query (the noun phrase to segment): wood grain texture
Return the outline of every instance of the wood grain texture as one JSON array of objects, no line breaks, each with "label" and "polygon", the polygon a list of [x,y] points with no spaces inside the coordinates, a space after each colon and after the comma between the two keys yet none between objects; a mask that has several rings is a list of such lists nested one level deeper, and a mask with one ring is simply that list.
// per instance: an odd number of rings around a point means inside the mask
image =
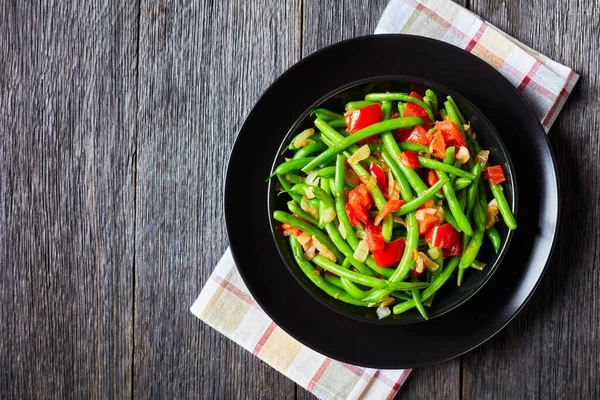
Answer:
[{"label": "wood grain texture", "polygon": [[137,7],[126,3],[43,1],[34,6],[28,2],[12,1],[1,4],[0,121],[0,362],[0,397],[19,399],[42,398],[100,398],[131,395],[133,226],[134,221],[132,140],[135,130]]},{"label": "wood grain texture", "polygon": [[232,2],[212,1],[196,2],[142,1],[140,28],[138,152],[136,200],[135,336],[134,392],[149,398],[204,398],[208,399],[275,398],[282,393],[294,393],[294,383],[197,319],[188,311],[227,246],[222,200],[223,186],[229,152],[243,120],[258,97],[275,78],[300,58],[300,1],[294,0],[285,2],[273,1]]},{"label": "wood grain texture", "polygon": [[570,66],[582,76],[549,136],[558,166],[562,204],[558,243],[547,274],[525,310],[504,330],[492,340],[464,357],[464,399],[496,398],[561,399],[565,398],[590,399],[600,398],[600,326],[598,322],[600,290],[599,252],[600,240],[600,212],[597,205],[600,201],[600,170],[597,161],[600,150],[599,81],[598,50],[600,46],[600,5],[599,1],[585,2],[499,2],[478,0],[473,3],[473,11],[516,38],[556,60]]}]

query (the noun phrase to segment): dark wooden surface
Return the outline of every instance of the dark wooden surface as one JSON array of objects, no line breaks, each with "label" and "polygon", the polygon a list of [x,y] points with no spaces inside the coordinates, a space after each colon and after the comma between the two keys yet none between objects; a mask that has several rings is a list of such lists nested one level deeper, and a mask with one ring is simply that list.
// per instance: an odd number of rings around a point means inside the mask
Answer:
[{"label": "dark wooden surface", "polygon": [[[68,2],[44,0],[31,5],[24,1],[6,0],[0,6],[0,399],[48,398],[315,398],[195,318],[188,310],[227,245],[221,199],[227,157],[241,122],[263,90],[283,71],[304,56],[339,40],[373,32],[387,0],[326,2],[317,0],[261,1],[102,1]],[[580,72],[583,76],[550,134],[560,173],[563,200],[559,244],[544,280],[525,309],[496,337],[459,359],[413,371],[397,397],[453,399],[472,398],[585,399],[600,398],[600,174],[600,83],[599,76],[600,2],[474,1],[461,3],[520,40]]]}]

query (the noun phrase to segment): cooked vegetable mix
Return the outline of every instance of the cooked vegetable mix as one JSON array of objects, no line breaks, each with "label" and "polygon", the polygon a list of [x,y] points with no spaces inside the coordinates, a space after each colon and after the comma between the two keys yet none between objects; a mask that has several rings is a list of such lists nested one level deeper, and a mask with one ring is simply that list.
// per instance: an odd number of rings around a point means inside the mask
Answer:
[{"label": "cooked vegetable mix", "polygon": [[434,300],[434,294],[456,273],[457,286],[461,285],[467,270],[483,271],[488,260],[478,259],[482,245],[487,239],[497,253],[503,240],[495,226],[501,218],[509,229],[516,229],[516,221],[503,192],[504,171],[500,165],[488,165],[489,151],[482,149],[471,126],[451,96],[442,102],[432,90],[426,89],[424,97],[417,93],[370,93],[363,98],[348,102],[343,110],[317,109],[310,113],[315,125],[294,137],[284,153],[286,160],[277,166],[270,178],[277,176],[280,195],[288,196],[287,210],[275,210],[273,218],[279,222],[285,236],[289,236],[294,258],[299,267],[316,286],[338,300],[358,306],[377,307],[377,315],[382,318],[416,308],[424,319],[428,319],[427,310]]}]

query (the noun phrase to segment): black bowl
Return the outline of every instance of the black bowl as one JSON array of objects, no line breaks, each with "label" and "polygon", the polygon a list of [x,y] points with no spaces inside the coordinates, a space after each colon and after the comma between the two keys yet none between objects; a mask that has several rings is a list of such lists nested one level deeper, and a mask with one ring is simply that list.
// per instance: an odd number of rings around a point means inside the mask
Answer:
[{"label": "black bowl", "polygon": [[[441,85],[417,77],[401,76],[381,76],[347,84],[316,100],[314,104],[303,112],[290,128],[279,149],[273,163],[273,169],[284,161],[284,157],[289,156],[286,150],[292,139],[303,130],[313,126],[314,117],[309,115],[314,108],[324,108],[341,113],[348,101],[364,99],[366,94],[376,92],[406,92],[415,91],[423,94],[426,88],[433,89],[441,103],[449,94],[453,97],[466,118],[471,124],[482,147],[490,151],[489,164],[494,165],[502,165],[507,180],[503,185],[505,195],[515,215],[517,210],[517,193],[512,162],[507,149],[500,136],[492,124],[478,108],[459,94]],[[483,271],[467,269],[461,288],[457,286],[455,279],[451,278],[436,295],[428,314],[430,319],[440,316],[456,308],[473,296],[490,278],[500,265],[509,246],[513,233],[500,221],[496,226],[502,238],[502,246],[497,254],[485,237],[478,259],[488,264]],[[351,305],[332,298],[313,284],[298,266],[293,257],[288,239],[284,236],[279,223],[271,219],[271,229],[278,251],[289,270],[301,286],[315,298],[333,310],[351,318],[379,324],[405,324],[425,321],[415,308],[400,315],[392,315],[384,319],[379,319],[376,314],[376,307],[368,308]],[[290,200],[288,195],[277,195],[278,180],[272,179],[269,184],[267,204],[270,216],[277,210],[287,211],[286,203]]]}]

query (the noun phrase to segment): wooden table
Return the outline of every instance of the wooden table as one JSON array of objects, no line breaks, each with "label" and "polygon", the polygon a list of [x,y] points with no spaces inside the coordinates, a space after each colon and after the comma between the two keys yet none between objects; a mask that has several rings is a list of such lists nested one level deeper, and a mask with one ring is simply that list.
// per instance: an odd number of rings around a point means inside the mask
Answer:
[{"label": "wooden table", "polygon": [[[177,1],[34,1],[5,1],[0,9],[0,398],[204,398],[208,399],[269,398],[312,398],[310,394],[195,318],[188,310],[228,244],[223,216],[222,193],[227,159],[239,127],[261,92],[285,69],[317,49],[346,38],[372,33],[388,0],[328,2],[313,0]],[[471,398],[588,399],[600,397],[600,170],[599,2],[503,1],[481,0],[462,3],[507,33],[580,72],[583,76],[549,135],[559,167],[562,198],[561,228],[554,257],[542,282],[527,306],[508,327],[486,344],[455,360],[413,371],[398,397],[453,399]]]}]

